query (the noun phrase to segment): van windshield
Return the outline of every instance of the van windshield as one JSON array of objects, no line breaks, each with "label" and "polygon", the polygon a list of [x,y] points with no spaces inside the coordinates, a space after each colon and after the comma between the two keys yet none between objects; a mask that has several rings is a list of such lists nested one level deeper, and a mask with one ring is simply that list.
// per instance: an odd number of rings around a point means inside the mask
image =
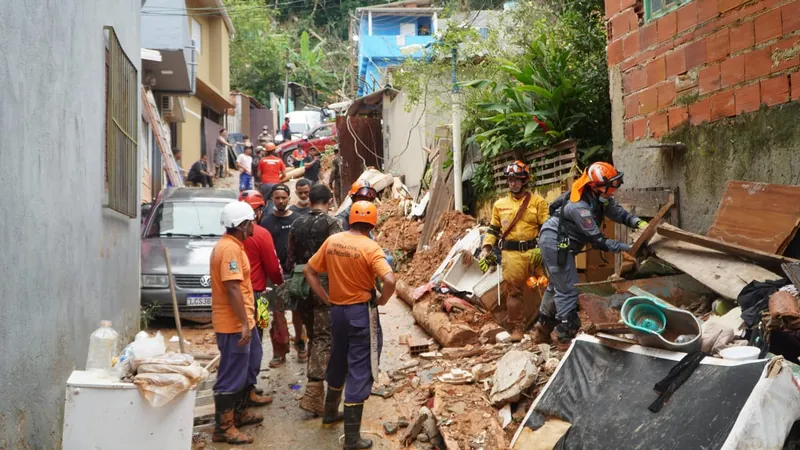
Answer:
[{"label": "van windshield", "polygon": [[150,226],[146,235],[148,237],[203,237],[222,236],[225,230],[220,222],[221,210],[227,204],[223,202],[175,201],[161,204],[156,211],[154,219]]}]

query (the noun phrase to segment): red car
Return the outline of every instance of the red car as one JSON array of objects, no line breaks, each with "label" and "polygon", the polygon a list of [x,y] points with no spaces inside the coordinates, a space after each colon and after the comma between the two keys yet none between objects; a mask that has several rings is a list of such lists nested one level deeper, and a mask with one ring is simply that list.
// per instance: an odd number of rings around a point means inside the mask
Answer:
[{"label": "red car", "polygon": [[321,152],[325,151],[326,146],[335,144],[337,140],[337,129],[335,123],[330,122],[321,124],[312,129],[306,137],[289,141],[281,144],[277,146],[277,152],[285,162],[287,166],[291,167],[293,162],[292,152],[300,146],[307,153],[312,146],[317,148]]}]

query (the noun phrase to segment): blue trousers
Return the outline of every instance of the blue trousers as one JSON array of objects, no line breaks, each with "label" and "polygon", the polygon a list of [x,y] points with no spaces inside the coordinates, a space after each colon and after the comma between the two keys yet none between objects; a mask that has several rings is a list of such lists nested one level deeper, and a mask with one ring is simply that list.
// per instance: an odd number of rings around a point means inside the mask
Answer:
[{"label": "blue trousers", "polygon": [[263,355],[262,343],[257,328],[254,327],[251,333],[251,340],[249,345],[239,346],[240,333],[216,333],[217,345],[220,352],[220,358],[217,377],[213,391],[219,394],[234,394],[239,392],[247,386],[257,384],[258,376]]},{"label": "blue trousers", "polygon": [[[363,403],[370,395],[373,382],[370,361],[370,336],[368,303],[361,303],[353,305],[335,305],[330,308],[332,337],[330,358],[327,367],[326,380],[331,388],[340,389],[344,384],[344,403],[349,404],[356,404]],[[382,348],[382,331],[378,326],[378,343],[379,355]]]},{"label": "blue trousers", "polygon": [[245,173],[240,173],[240,183],[239,187],[240,191],[251,190],[253,185],[252,183],[253,181],[253,176],[249,174]]}]

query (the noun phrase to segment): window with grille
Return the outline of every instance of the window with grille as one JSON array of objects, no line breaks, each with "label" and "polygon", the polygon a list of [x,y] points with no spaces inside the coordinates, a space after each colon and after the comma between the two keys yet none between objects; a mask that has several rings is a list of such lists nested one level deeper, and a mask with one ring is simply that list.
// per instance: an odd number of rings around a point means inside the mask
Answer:
[{"label": "window with grille", "polygon": [[676,9],[682,5],[689,2],[691,0],[644,0],[645,21],[647,22],[662,16]]},{"label": "window with grille", "polygon": [[138,108],[139,91],[140,87],[137,70],[124,51],[112,27],[104,27],[106,38],[106,119],[105,174],[106,206],[133,219],[137,216],[139,209],[136,203],[139,183],[137,179],[138,165],[138,126],[140,119]]}]

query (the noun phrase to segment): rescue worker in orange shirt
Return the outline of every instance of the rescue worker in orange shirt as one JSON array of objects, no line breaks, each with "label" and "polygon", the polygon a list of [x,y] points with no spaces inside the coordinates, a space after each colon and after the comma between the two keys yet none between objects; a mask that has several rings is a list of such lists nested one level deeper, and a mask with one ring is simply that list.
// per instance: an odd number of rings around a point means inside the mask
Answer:
[{"label": "rescue worker in orange shirt", "polygon": [[255,213],[248,204],[241,202],[232,202],[223,207],[221,214],[221,224],[226,228],[226,232],[217,243],[211,253],[210,266],[212,301],[212,323],[216,336],[220,357],[217,379],[213,388],[214,396],[216,425],[212,438],[214,442],[226,442],[232,444],[253,443],[253,438],[239,431],[238,427],[263,422],[262,416],[245,409],[250,390],[247,384],[251,367],[260,368],[263,353],[258,341],[252,338],[256,331],[254,298],[250,276],[251,268],[243,243],[253,232]]},{"label": "rescue worker in orange shirt", "polygon": [[483,240],[483,246],[479,263],[484,271],[495,261],[493,248],[496,244],[501,250],[501,268],[508,295],[506,301],[508,326],[511,330],[511,342],[520,342],[524,336],[524,308],[522,296],[526,280],[542,262],[541,253],[537,245],[537,238],[539,234],[539,228],[549,217],[548,203],[539,195],[525,190],[530,175],[528,166],[521,161],[516,161],[505,168],[504,173],[508,179],[509,195],[498,200],[493,204],[491,224]]},{"label": "rescue worker in orange shirt", "polygon": [[[374,204],[365,201],[355,202],[351,209],[349,222],[351,230],[331,235],[326,240],[306,265],[303,272],[311,289],[323,302],[331,304],[331,325],[332,339],[331,352],[326,375],[328,387],[325,399],[323,425],[330,425],[339,420],[338,406],[344,389],[344,449],[364,449],[372,447],[372,440],[361,439],[360,430],[364,403],[370,395],[373,382],[377,377],[382,338],[377,306],[386,304],[395,291],[395,277],[380,246],[368,236],[377,221],[377,209]],[[323,289],[318,273],[328,273],[330,295]],[[375,284],[376,277],[384,282],[379,296]]]}]

